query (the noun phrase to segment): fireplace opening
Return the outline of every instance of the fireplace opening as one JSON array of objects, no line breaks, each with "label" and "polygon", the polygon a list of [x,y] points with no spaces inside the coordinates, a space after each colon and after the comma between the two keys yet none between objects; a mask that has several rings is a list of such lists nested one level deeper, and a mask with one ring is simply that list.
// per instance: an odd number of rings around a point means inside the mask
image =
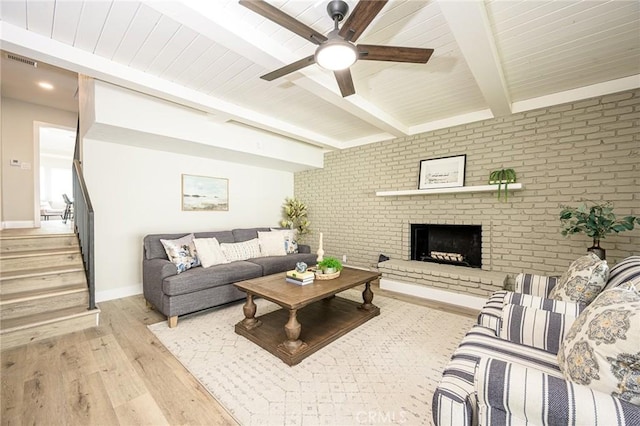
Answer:
[{"label": "fireplace opening", "polygon": [[482,248],[481,239],[482,229],[480,225],[446,225],[424,224],[411,224],[411,260],[441,263],[478,268],[482,267]]}]

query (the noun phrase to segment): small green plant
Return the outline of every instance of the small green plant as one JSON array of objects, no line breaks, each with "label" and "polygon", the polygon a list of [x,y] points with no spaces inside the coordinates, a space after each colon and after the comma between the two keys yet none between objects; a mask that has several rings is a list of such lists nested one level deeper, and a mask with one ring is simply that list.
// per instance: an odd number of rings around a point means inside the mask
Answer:
[{"label": "small green plant", "polygon": [[335,271],[340,271],[344,268],[342,264],[337,258],[329,256],[330,257],[326,257],[317,264],[317,268],[324,271],[328,269],[335,269]]},{"label": "small green plant", "polygon": [[507,169],[503,169],[495,170],[490,173],[489,180],[489,184],[498,184],[498,190],[497,197],[500,202],[501,196],[501,189],[504,184],[504,202],[508,201],[508,183],[516,183],[516,173],[513,169],[509,168]]},{"label": "small green plant", "polygon": [[307,219],[307,206],[301,201],[294,197],[290,198],[287,197],[283,206],[283,219],[280,223],[282,227],[286,227],[297,231],[297,236],[301,236],[309,233],[309,229],[310,223]]},{"label": "small green plant", "polygon": [[560,219],[562,226],[562,235],[565,236],[578,233],[585,233],[588,237],[592,238],[595,246],[599,246],[599,241],[605,238],[607,234],[614,232],[617,233],[634,229],[634,223],[640,224],[640,217],[628,216],[618,220],[613,212],[613,206],[611,202],[603,202],[597,203],[589,201],[590,205],[589,207],[586,202],[581,203],[578,207],[565,206],[561,206]]}]

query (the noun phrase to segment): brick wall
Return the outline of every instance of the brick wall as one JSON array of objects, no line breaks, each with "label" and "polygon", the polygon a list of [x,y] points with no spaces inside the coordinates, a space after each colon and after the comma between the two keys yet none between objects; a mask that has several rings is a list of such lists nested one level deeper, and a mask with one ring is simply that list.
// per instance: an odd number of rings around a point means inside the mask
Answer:
[{"label": "brick wall", "polygon": [[[301,172],[295,174],[295,195],[308,204],[313,233],[304,240],[317,250],[318,232],[323,232],[325,255],[347,256],[348,264],[365,267],[375,264],[380,253],[401,260],[409,259],[409,223],[478,224],[483,225],[483,269],[512,275],[524,270],[537,273],[556,274],[563,272],[571,261],[585,252],[592,242],[584,235],[560,236],[558,213],[562,204],[576,205],[581,199],[613,201],[617,216],[640,215],[640,90],[629,91],[439,130],[408,137],[327,153],[324,169]],[[420,160],[461,154],[467,154],[465,185],[485,185],[491,169],[514,168],[525,189],[510,194],[508,203],[498,202],[495,193],[476,193],[383,197],[376,197],[375,191],[417,189]],[[611,265],[627,255],[640,253],[640,228],[608,237],[600,245],[607,250],[607,259]]]}]

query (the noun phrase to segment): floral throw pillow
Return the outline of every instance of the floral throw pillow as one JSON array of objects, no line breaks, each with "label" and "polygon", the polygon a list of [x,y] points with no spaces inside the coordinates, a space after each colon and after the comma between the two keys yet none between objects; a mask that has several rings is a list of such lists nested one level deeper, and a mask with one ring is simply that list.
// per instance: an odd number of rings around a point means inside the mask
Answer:
[{"label": "floral throw pillow", "polygon": [[272,232],[279,232],[283,235],[285,248],[286,253],[289,254],[298,253],[298,244],[296,240],[296,231],[292,229],[280,229],[270,228]]},{"label": "floral throw pillow", "polygon": [[160,239],[170,261],[176,265],[177,269],[177,273],[183,272],[193,267],[201,265],[197,256],[196,249],[193,241],[194,239],[194,234],[189,234],[175,240],[170,240]]},{"label": "floral throw pillow", "polygon": [[593,301],[606,285],[609,274],[609,269],[606,261],[602,260],[592,253],[588,254],[579,258],[572,263],[567,271],[562,275],[557,284],[549,294],[549,298],[557,300],[577,302],[588,304]]},{"label": "floral throw pillow", "polygon": [[558,352],[558,361],[561,371],[568,380],[612,395],[640,406],[640,294],[632,285],[605,290],[584,310],[573,324],[562,343]]}]

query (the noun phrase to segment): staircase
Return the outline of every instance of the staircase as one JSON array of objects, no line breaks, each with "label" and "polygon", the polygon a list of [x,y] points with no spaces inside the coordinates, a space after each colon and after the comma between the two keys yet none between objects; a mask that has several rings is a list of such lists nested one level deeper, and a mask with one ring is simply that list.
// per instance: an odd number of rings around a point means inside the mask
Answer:
[{"label": "staircase", "polygon": [[89,293],[77,236],[73,232],[49,233],[39,234],[37,230],[14,230],[0,231],[0,349],[6,349],[35,341],[92,327],[98,326],[99,309],[89,310]]}]

